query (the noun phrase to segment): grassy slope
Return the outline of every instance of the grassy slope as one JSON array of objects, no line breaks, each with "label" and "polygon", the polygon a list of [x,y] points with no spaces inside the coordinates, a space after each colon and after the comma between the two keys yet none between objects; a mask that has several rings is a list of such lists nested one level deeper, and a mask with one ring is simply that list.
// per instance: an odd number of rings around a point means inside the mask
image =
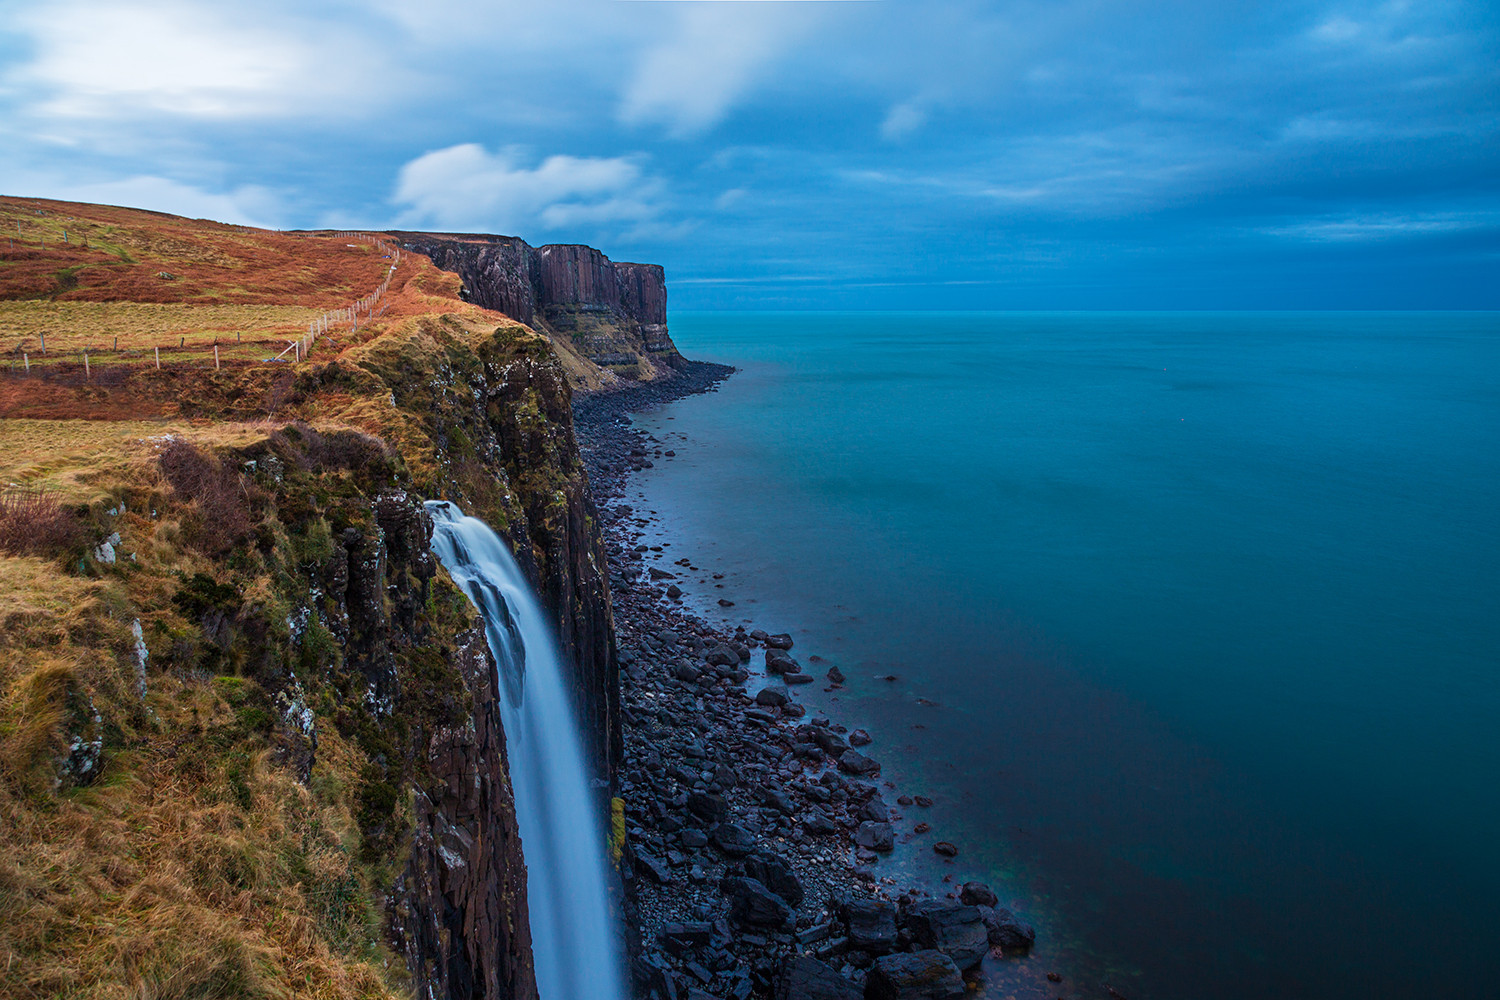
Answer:
[{"label": "grassy slope", "polygon": [[[369,531],[370,496],[392,485],[459,496],[500,523],[516,506],[481,455],[468,454],[459,420],[442,425],[436,380],[463,388],[471,367],[549,356],[548,345],[525,328],[459,300],[457,280],[419,258],[403,264],[385,315],[358,333],[322,341],[310,365],[229,364],[220,372],[196,360],[159,372],[145,358],[102,358],[117,371],[93,382],[60,370],[0,376],[0,483],[49,489],[73,535],[29,554],[0,555],[0,994],[9,997],[353,997],[401,995],[407,988],[384,944],[378,896],[390,882],[401,848],[384,820],[372,827],[371,804],[403,810],[398,791],[416,768],[349,701],[353,684],[326,630],[290,644],[287,619],[319,599],[309,574],[342,530]],[[163,335],[262,336],[368,292],[382,276],[378,255],[338,240],[285,236],[109,208],[0,199],[0,224],[39,244],[0,254],[0,341],[47,327],[48,345],[97,344],[119,332],[122,350],[142,348]],[[276,761],[273,709],[254,664],[278,659],[293,663],[320,720],[317,762],[305,786]],[[186,441],[240,491],[225,499],[178,489],[164,474],[160,455]],[[442,725],[456,695],[441,663],[409,651],[401,666],[428,688],[428,714],[402,725]],[[435,647],[471,623],[466,603],[440,577],[420,621]],[[65,762],[95,739],[103,746],[101,773],[80,780]],[[146,698],[135,689],[133,622],[139,621],[151,660]],[[271,454],[290,472],[279,479],[236,471]],[[93,545],[114,531],[123,537],[115,564],[95,559]],[[367,434],[390,442],[389,460],[370,461]],[[515,405],[522,430],[536,404],[523,398]],[[219,507],[242,507],[238,523]]]}]

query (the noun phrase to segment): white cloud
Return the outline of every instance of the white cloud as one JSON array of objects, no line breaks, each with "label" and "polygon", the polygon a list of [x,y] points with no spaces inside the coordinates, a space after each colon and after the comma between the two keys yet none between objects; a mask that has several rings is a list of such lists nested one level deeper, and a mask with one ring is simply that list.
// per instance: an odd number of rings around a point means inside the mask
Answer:
[{"label": "white cloud", "polygon": [[927,113],[916,100],[909,100],[893,106],[881,126],[881,134],[884,139],[892,141],[901,139],[922,127],[927,122]]},{"label": "white cloud", "polygon": [[787,3],[708,3],[682,5],[676,27],[669,37],[646,52],[624,94],[620,115],[626,123],[664,123],[678,136],[694,134],[716,123],[748,88],[761,81],[773,64],[787,53],[817,21],[816,5]]},{"label": "white cloud", "polygon": [[49,118],[132,118],[161,113],[191,118],[219,119],[342,112],[370,106],[387,93],[397,74],[375,70],[378,61],[362,57],[358,31],[268,14],[253,16],[230,7],[174,2],[102,2],[98,0],[67,0],[24,12],[11,26],[31,41],[36,58],[6,74],[10,85],[38,92],[37,111]]},{"label": "white cloud", "polygon": [[513,149],[490,153],[479,145],[470,143],[429,152],[405,164],[400,171],[393,201],[403,208],[399,225],[468,229],[482,228],[513,232],[534,227],[557,229],[571,226],[647,222],[659,213],[660,182],[644,175],[636,160],[628,157],[601,158],[552,155],[535,166],[524,166],[522,152]]},{"label": "white cloud", "polygon": [[192,218],[202,218],[225,223],[271,228],[284,214],[280,199],[266,187],[248,185],[223,193],[214,193],[164,177],[144,175],[106,182],[70,182],[50,176],[33,175],[7,178],[6,189],[18,195],[147,209]]},{"label": "white cloud", "polygon": [[1407,215],[1381,214],[1308,220],[1262,230],[1265,234],[1323,243],[1367,242],[1445,234],[1481,228],[1495,224],[1495,213],[1482,211],[1476,214],[1436,213]]}]

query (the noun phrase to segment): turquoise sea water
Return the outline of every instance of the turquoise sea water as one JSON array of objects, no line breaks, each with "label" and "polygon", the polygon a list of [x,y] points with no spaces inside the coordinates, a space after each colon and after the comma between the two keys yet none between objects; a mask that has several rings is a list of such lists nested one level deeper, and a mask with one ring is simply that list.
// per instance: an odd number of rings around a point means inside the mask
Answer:
[{"label": "turquoise sea water", "polygon": [[[685,354],[741,367],[718,393],[684,400],[637,421],[677,452],[638,479],[635,502],[657,512],[676,557],[725,576],[690,580],[688,600],[718,618],[795,631],[803,664],[815,653],[851,675],[847,692],[801,689],[851,725],[869,725],[889,779],[939,800],[920,816],[936,828],[882,864],[902,873],[985,878],[1039,925],[1041,944],[1031,960],[989,968],[994,996],[1099,996],[1102,981],[1134,1000],[1182,998],[1500,996],[1500,317],[1495,314],[1115,314],[675,313],[671,332]],[[940,835],[963,849],[953,867],[939,864],[928,843]]]}]

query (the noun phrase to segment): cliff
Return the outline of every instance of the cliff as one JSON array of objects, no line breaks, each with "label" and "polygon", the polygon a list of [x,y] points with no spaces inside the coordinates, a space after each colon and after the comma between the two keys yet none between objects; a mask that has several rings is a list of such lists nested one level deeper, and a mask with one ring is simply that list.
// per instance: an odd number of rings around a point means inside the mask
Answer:
[{"label": "cliff", "polygon": [[[669,376],[685,364],[667,332],[665,274],[659,265],[612,262],[598,250],[581,245],[550,245],[534,248],[515,237],[398,232],[390,234],[404,248],[427,255],[439,268],[461,275],[465,298],[553,336],[560,344],[618,379],[648,381]],[[580,373],[578,384],[590,384]]]},{"label": "cliff", "polygon": [[[0,267],[0,330],[45,330],[51,344],[78,342],[92,361],[22,338],[0,383],[0,482],[23,485],[0,492],[0,994],[8,996],[100,995],[533,998],[525,877],[489,653],[473,608],[430,555],[423,499],[450,498],[506,535],[557,623],[599,771],[613,777],[620,755],[617,671],[603,549],[571,422],[569,376],[547,338],[459,297],[459,280],[416,257],[400,264],[383,314],[324,340],[302,365],[265,363],[313,312],[340,300],[281,306],[279,286],[246,274],[304,275],[316,264],[367,291],[388,267],[376,247],[247,231],[96,206],[27,202],[9,226],[64,218],[73,242],[48,237],[20,249],[29,283],[11,289]],[[117,272],[151,288],[152,307],[107,284]],[[182,329],[217,330],[195,355]],[[88,290],[87,311],[66,309],[75,288]],[[173,352],[152,353],[151,339],[169,331]],[[78,284],[30,280],[50,268]]]}]

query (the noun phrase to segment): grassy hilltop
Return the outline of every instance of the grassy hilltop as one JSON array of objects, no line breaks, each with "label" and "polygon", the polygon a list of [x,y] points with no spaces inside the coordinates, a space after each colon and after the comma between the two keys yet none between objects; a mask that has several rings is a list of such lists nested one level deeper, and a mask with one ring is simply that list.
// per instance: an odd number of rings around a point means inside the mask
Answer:
[{"label": "grassy hilltop", "polygon": [[405,995],[429,956],[417,944],[422,809],[441,810],[449,783],[429,747],[474,728],[478,683],[458,665],[473,642],[473,611],[417,542],[421,498],[451,497],[508,533],[537,567],[556,559],[556,538],[578,529],[582,476],[569,425],[567,375],[578,381],[587,362],[568,353],[566,374],[549,341],[500,314],[463,302],[458,277],[404,254],[377,313],[330,331],[301,363],[270,361],[318,317],[372,293],[392,264],[376,241],[260,231],[117,208],[0,197],[0,756],[0,995],[8,997],[360,997]]}]

